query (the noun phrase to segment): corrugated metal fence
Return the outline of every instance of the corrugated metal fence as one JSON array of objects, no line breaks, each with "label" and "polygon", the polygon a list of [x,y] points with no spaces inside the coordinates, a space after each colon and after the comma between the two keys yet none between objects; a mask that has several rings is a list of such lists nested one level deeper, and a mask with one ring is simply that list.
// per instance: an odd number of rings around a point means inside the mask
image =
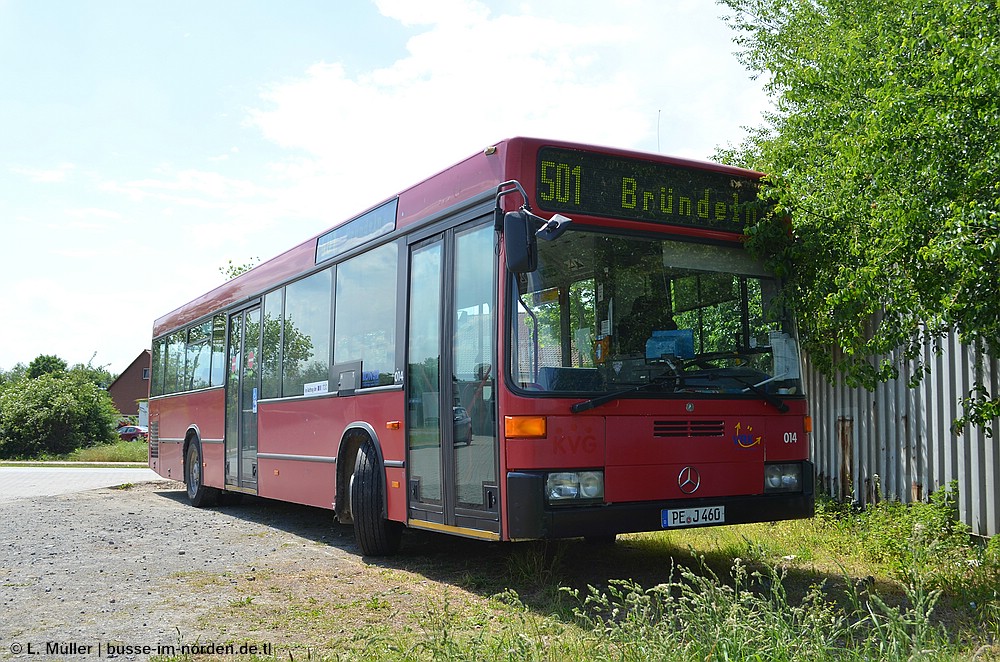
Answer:
[{"label": "corrugated metal fence", "polygon": [[[978,535],[994,535],[1000,532],[1000,423],[993,421],[991,438],[981,429],[966,427],[960,435],[952,431],[952,422],[963,413],[959,400],[971,392],[977,367],[975,351],[951,337],[945,340],[940,355],[927,348],[923,357],[930,370],[915,389],[907,388],[912,372],[909,368],[898,379],[878,386],[874,391],[848,387],[840,381],[832,385],[806,362],[805,378],[813,421],[812,450],[817,472],[817,489],[832,497],[868,504],[883,497],[903,501],[926,500],[928,495],[955,480],[958,484],[960,517]],[[990,393],[1000,393],[1000,360],[986,358],[981,369]]]}]

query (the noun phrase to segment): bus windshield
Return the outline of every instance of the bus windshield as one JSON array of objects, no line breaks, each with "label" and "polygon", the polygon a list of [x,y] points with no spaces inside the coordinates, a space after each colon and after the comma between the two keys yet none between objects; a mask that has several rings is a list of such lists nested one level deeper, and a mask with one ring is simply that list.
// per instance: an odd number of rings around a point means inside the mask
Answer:
[{"label": "bus windshield", "polygon": [[620,392],[658,397],[673,393],[686,398],[698,393],[752,398],[803,395],[793,326],[777,303],[780,282],[739,246],[676,241],[648,235],[611,234],[577,226],[555,241],[538,243],[538,267],[534,272],[516,275],[509,369],[512,382],[528,393],[598,394]]}]

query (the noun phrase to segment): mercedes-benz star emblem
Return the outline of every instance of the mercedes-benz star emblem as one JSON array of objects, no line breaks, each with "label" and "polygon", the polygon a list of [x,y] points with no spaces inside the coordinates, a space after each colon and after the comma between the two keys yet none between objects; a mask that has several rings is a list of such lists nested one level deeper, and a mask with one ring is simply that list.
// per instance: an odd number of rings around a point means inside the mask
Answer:
[{"label": "mercedes-benz star emblem", "polygon": [[678,485],[681,491],[686,494],[692,494],[697,491],[700,486],[700,474],[696,469],[690,466],[686,466],[680,472],[677,479]]}]

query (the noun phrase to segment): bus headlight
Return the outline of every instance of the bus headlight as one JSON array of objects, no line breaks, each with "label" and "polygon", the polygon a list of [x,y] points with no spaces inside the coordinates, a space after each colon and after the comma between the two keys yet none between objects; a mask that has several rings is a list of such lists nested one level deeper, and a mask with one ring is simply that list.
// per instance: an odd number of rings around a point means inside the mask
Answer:
[{"label": "bus headlight", "polygon": [[561,503],[602,500],[604,495],[604,475],[602,471],[580,471],[578,472],[569,472],[549,473],[546,478],[546,498],[549,503]]},{"label": "bus headlight", "polygon": [[798,463],[791,464],[773,464],[765,465],[764,482],[764,492],[777,492],[798,491],[802,489],[802,465]]}]

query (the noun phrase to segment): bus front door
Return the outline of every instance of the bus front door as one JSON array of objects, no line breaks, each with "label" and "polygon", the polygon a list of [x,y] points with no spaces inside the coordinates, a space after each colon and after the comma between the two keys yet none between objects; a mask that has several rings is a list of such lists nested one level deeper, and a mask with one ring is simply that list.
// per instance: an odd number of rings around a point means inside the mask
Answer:
[{"label": "bus front door", "polygon": [[407,384],[408,417],[407,425],[409,500],[409,525],[475,537],[498,538],[499,532],[498,449],[494,389],[495,377],[496,279],[493,225],[478,225],[450,230],[411,247]]},{"label": "bus front door", "polygon": [[257,402],[261,384],[260,358],[261,354],[261,310],[258,304],[229,316],[229,372],[226,390],[225,478],[227,486],[237,487],[241,491],[257,492]]}]

